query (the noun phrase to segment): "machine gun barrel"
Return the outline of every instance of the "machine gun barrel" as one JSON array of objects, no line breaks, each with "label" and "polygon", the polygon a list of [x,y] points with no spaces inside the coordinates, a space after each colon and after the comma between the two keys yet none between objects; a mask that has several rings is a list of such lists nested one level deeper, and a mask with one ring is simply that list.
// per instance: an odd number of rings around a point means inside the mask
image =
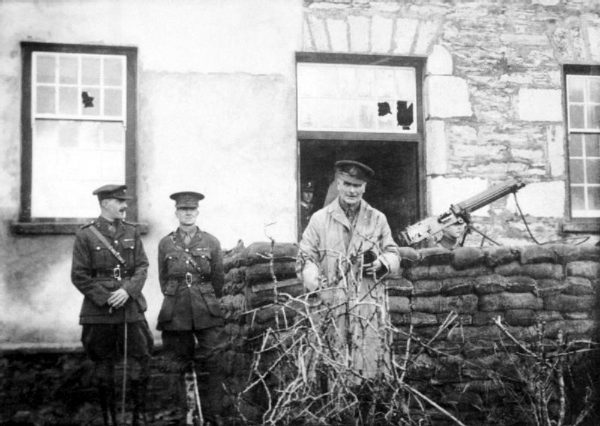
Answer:
[{"label": "machine gun barrel", "polygon": [[475,211],[511,193],[514,193],[526,185],[518,180],[516,180],[508,183],[494,186],[478,194],[451,207],[452,212],[457,215],[461,215]]}]

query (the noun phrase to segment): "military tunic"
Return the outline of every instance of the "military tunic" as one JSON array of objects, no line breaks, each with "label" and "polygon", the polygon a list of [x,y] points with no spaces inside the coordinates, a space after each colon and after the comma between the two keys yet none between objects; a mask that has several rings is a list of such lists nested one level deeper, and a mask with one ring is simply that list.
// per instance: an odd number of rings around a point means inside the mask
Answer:
[{"label": "military tunic", "polygon": [[[127,322],[145,321],[144,312],[148,306],[142,293],[142,289],[146,280],[149,263],[141,241],[139,232],[134,224],[123,221],[110,222],[103,217],[99,218],[80,229],[75,238],[72,261],[71,279],[76,288],[85,296],[80,313],[80,324],[115,324],[124,322],[125,318]],[[110,294],[120,288],[125,289],[130,297],[122,309],[111,310],[107,302]],[[120,263],[91,230],[92,225],[96,227],[120,254],[125,261],[125,265]],[[114,278],[114,270],[118,265],[120,270],[121,282]]]},{"label": "military tunic", "polygon": [[159,315],[157,329],[165,331],[181,331],[200,330],[222,325],[223,321],[221,310],[217,297],[220,297],[224,281],[224,275],[221,249],[219,241],[209,233],[197,229],[189,244],[184,244],[181,232],[175,231],[160,240],[158,254],[159,280],[164,298]]}]

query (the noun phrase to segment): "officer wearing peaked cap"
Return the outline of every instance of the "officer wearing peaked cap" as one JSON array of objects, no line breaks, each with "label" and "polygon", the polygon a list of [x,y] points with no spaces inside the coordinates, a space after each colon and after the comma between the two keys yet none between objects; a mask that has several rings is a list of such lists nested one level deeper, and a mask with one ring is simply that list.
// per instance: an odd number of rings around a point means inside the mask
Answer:
[{"label": "officer wearing peaked cap", "polygon": [[[205,198],[201,193],[190,191],[172,193],[170,197],[175,201],[175,212],[179,225],[177,229],[161,239],[158,249],[158,262],[160,286],[164,297],[158,318],[157,328],[162,331],[162,338],[165,352],[173,367],[182,374],[186,391],[186,405],[188,424],[197,424],[202,412],[195,402],[195,394],[198,390],[196,379],[196,366],[193,359],[198,359],[207,366],[214,365],[219,345],[223,342],[222,331],[223,320],[219,302],[224,281],[223,263],[220,242],[212,235],[198,228],[197,223],[199,201]],[[223,388],[210,373],[208,377],[210,396],[201,398],[203,407],[209,417],[217,414],[218,408],[212,406],[211,402],[219,401]]]},{"label": "officer wearing peaked cap", "polygon": [[126,351],[128,365],[126,372],[131,382],[127,392],[133,399],[133,424],[145,424],[144,404],[148,373],[148,364],[153,343],[152,336],[145,319],[146,301],[142,293],[149,265],[138,230],[135,225],[124,220],[127,208],[127,201],[134,198],[127,193],[126,185],[103,185],[92,192],[99,200],[101,215],[89,224],[82,227],[76,235],[73,250],[71,277],[72,283],[85,296],[80,313],[80,323],[82,327],[82,343],[87,354],[95,364],[94,378],[97,385],[105,424],[116,424],[115,377],[115,365]]},{"label": "officer wearing peaked cap", "polygon": [[[367,184],[374,175],[374,171],[368,166],[360,162],[349,160],[335,162],[336,180],[338,195],[332,202],[313,214],[300,242],[297,269],[307,291],[316,293],[330,310],[321,310],[327,318],[315,318],[328,326],[323,339],[340,354],[348,354],[357,378],[372,379],[381,373],[380,369],[386,364],[386,350],[379,337],[379,330],[383,330],[383,325],[376,322],[381,318],[385,289],[380,280],[388,274],[398,272],[400,261],[398,247],[394,241],[385,215],[368,204],[363,199]],[[347,362],[345,355],[339,362]]]},{"label": "officer wearing peaked cap", "polygon": [[93,191],[93,195],[96,195],[100,201],[106,199],[130,200],[134,198],[127,194],[127,185],[122,185],[108,184],[100,187]]}]

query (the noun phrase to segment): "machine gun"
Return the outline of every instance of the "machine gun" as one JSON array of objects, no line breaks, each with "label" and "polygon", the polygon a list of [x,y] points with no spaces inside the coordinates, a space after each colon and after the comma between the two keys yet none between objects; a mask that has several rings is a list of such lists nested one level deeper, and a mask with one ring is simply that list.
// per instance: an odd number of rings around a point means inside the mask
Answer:
[{"label": "machine gun", "polygon": [[519,180],[515,180],[508,183],[494,186],[470,198],[455,205],[451,205],[449,210],[438,216],[429,217],[417,223],[410,225],[400,232],[400,236],[408,246],[413,246],[422,241],[434,236],[450,226],[457,224],[467,224],[467,231],[474,230],[489,239],[470,225],[471,219],[469,214],[511,193],[515,193],[520,189],[526,185]]}]

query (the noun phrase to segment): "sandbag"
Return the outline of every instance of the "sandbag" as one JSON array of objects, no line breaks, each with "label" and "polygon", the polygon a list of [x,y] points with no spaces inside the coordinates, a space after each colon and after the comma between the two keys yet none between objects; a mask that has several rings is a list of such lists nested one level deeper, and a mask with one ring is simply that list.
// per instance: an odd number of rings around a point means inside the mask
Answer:
[{"label": "sandbag", "polygon": [[[262,264],[257,264],[247,267],[246,272],[246,284],[251,285],[258,283],[272,282],[273,281],[271,273],[270,264],[268,263],[260,263]],[[296,269],[295,261],[290,261],[283,263],[273,263],[273,270],[277,279],[277,280],[295,277],[296,275]]]},{"label": "sandbag", "polygon": [[248,246],[245,252],[245,266],[250,266],[261,263],[269,263],[272,256],[274,262],[291,262],[295,261],[298,251],[297,245],[293,243],[277,243],[273,244],[270,242],[255,242]]},{"label": "sandbag", "polygon": [[[283,303],[289,298],[283,294],[286,294],[293,297],[296,297],[304,293],[304,287],[301,281],[295,277],[287,280],[278,281],[276,286],[273,282],[265,283],[258,283],[252,286],[246,287],[246,299],[249,307],[254,308],[278,301]],[[275,288],[279,296],[277,299],[276,295]]]}]

